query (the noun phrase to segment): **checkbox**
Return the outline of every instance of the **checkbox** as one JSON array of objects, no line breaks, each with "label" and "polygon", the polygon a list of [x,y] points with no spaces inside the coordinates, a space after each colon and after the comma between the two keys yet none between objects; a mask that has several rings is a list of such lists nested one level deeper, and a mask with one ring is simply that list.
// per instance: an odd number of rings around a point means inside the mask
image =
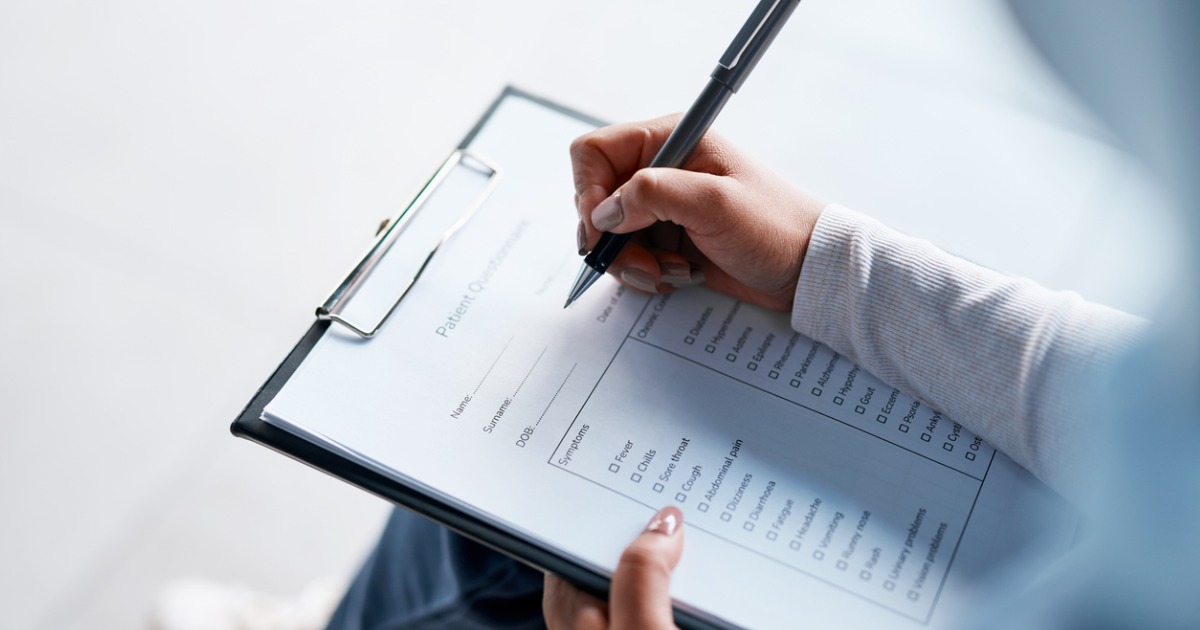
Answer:
[{"label": "checkbox", "polygon": [[880,414],[877,417],[876,421],[882,424],[886,424],[888,418],[886,415]]},{"label": "checkbox", "polygon": [[662,492],[664,488],[663,484],[659,483],[655,483],[652,487],[653,491],[661,493]]},{"label": "checkbox", "polygon": [[728,353],[726,357],[727,361],[732,362],[736,361],[737,357],[736,354],[732,353]]},{"label": "checkbox", "polygon": [[872,576],[871,572],[863,569],[860,573],[860,579],[865,581],[869,581]]},{"label": "checkbox", "polygon": [[823,551],[819,550],[814,550],[813,554],[813,558],[819,561],[824,559],[824,555]]},{"label": "checkbox", "polygon": [[884,582],[884,588],[889,591],[894,590],[895,584],[895,583],[889,580],[888,580]]},{"label": "checkbox", "polygon": [[790,540],[789,547],[793,550],[798,550],[800,549],[801,545],[800,541],[796,540],[792,540],[791,542]]},{"label": "checkbox", "polygon": [[727,522],[731,520],[731,514],[727,512],[723,512],[720,517],[722,521],[727,521]]},{"label": "checkbox", "polygon": [[945,442],[943,445],[943,449],[946,451],[952,451],[954,447],[953,443],[949,442]]},{"label": "checkbox", "polygon": [[841,396],[835,396],[833,399],[834,404],[839,405],[839,406],[843,404],[844,400]]},{"label": "checkbox", "polygon": [[930,442],[931,440],[931,434],[926,433],[922,433],[921,436],[921,440],[925,442]]},{"label": "checkbox", "polygon": [[910,590],[907,595],[908,599],[912,601],[918,601],[920,596],[918,592],[914,590]]},{"label": "checkbox", "polygon": [[755,526],[755,524],[754,523],[750,521],[746,521],[743,526],[744,530],[749,531],[753,531]]},{"label": "checkbox", "polygon": [[976,454],[973,452],[968,451],[965,455],[966,459],[972,461],[976,460]]},{"label": "checkbox", "polygon": [[773,531],[768,531],[765,537],[769,540],[774,541],[776,540],[778,535],[777,532]]},{"label": "checkbox", "polygon": [[756,371],[758,367],[758,363],[752,361],[748,363],[747,367],[752,371]]},{"label": "checkbox", "polygon": [[702,502],[698,504],[697,509],[701,512],[707,512],[709,508],[709,504],[704,502]]},{"label": "checkbox", "polygon": [[695,341],[695,338],[691,336],[686,336],[684,340],[687,345],[693,345]]},{"label": "checkbox", "polygon": [[842,570],[846,570],[848,567],[848,563],[844,560],[839,560],[836,564],[837,569]]},{"label": "checkbox", "polygon": [[682,503],[686,501],[687,497],[687,495],[683,493],[677,493],[675,496],[675,500],[678,502]]},{"label": "checkbox", "polygon": [[821,388],[815,386],[812,390],[812,395],[816,396],[820,396],[822,392]]},{"label": "checkbox", "polygon": [[898,425],[899,432],[903,432],[905,433],[909,432],[909,425],[905,424]]},{"label": "checkbox", "polygon": [[860,414],[864,414],[866,410],[864,406],[859,405],[855,407],[855,409],[856,413]]},{"label": "checkbox", "polygon": [[639,473],[636,472],[631,475],[631,480],[636,483],[641,481],[642,477],[643,476]]},{"label": "checkbox", "polygon": [[769,377],[772,379],[778,379],[779,375],[779,371],[771,370],[769,373]]},{"label": "checkbox", "polygon": [[716,349],[714,345],[706,345],[705,350],[708,353],[714,353]]},{"label": "checkbox", "polygon": [[798,388],[801,382],[797,379],[792,379],[790,382],[791,387],[796,388]]},{"label": "checkbox", "polygon": [[619,471],[620,467],[618,464],[614,463],[610,464],[608,468],[610,472],[611,472],[615,473]]}]

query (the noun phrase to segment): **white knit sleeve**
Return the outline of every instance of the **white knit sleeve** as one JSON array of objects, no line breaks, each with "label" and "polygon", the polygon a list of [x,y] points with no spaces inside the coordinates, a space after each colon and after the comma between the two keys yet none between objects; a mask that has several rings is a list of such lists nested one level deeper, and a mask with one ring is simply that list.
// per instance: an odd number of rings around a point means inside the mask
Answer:
[{"label": "white knit sleeve", "polygon": [[1135,342],[1146,324],[1143,320],[1084,300],[1075,293],[1050,291],[1031,281],[1009,277],[949,255],[926,241],[904,236],[863,215],[839,206],[828,206],[817,223],[803,264],[792,313],[793,328],[826,344],[886,382],[926,402],[966,426],[1056,489],[1070,493],[1067,487],[1089,450],[1090,433],[1079,400],[1080,385],[1098,375]]}]

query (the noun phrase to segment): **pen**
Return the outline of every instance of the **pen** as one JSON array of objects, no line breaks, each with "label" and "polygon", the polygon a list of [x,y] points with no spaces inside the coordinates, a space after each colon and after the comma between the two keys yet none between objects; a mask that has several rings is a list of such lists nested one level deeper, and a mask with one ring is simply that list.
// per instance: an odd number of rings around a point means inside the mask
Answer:
[{"label": "pen", "polygon": [[[720,60],[705,88],[692,106],[681,119],[648,166],[678,168],[684,164],[730,97],[736,93],[801,0],[761,0]],[[606,232],[601,237],[597,245],[587,256],[565,304],[564,309],[575,301],[606,272],[632,234],[615,234]]]}]

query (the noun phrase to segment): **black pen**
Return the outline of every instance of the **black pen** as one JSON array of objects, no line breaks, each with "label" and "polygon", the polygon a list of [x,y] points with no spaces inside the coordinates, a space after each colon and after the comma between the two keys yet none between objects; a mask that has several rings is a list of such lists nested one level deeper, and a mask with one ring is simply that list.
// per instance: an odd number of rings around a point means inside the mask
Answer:
[{"label": "black pen", "polygon": [[[691,108],[686,112],[648,167],[682,167],[729,99],[739,89],[801,0],[761,0],[720,60],[707,85]],[[564,309],[576,300],[606,272],[632,234],[615,234],[606,232],[601,237],[597,245],[587,256],[565,304]]]}]

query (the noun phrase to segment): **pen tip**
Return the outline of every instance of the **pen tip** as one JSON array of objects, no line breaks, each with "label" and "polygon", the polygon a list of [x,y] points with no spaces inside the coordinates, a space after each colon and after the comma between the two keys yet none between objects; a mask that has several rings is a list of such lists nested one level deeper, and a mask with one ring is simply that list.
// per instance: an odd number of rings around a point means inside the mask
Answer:
[{"label": "pen tip", "polygon": [[568,307],[582,295],[602,274],[596,271],[586,264],[584,264],[570,292],[563,309]]}]

